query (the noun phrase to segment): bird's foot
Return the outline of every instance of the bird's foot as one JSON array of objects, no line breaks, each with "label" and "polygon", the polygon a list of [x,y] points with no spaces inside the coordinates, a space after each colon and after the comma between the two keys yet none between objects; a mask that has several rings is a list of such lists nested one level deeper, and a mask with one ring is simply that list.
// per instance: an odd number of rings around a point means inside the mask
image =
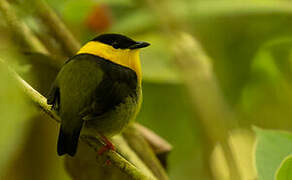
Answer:
[{"label": "bird's foot", "polygon": [[115,151],[115,146],[111,143],[112,142],[105,137],[106,136],[101,135],[102,139],[105,144],[104,146],[99,149],[98,154],[101,155],[105,152],[110,150]]}]

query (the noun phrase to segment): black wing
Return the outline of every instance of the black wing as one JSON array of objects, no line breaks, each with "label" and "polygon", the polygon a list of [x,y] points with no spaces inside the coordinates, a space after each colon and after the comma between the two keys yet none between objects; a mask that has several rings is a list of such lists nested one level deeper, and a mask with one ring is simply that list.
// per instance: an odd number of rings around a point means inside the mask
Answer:
[{"label": "black wing", "polygon": [[128,68],[118,65],[106,60],[102,60],[101,67],[104,72],[103,79],[96,89],[92,97],[92,101],[90,106],[85,108],[81,113],[84,119],[90,119],[105,113],[116,107],[118,105],[124,102],[126,98],[130,96],[135,99],[137,99],[137,91],[136,93],[137,85],[137,77],[136,72]]}]

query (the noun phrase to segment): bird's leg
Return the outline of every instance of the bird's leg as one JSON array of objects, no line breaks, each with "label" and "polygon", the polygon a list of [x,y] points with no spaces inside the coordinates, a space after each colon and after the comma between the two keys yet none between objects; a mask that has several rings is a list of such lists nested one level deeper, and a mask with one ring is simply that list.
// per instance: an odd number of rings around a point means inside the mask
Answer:
[{"label": "bird's leg", "polygon": [[108,138],[101,134],[100,137],[101,135],[102,140],[105,144],[104,146],[99,149],[98,154],[100,155],[104,153],[106,151],[111,150],[115,151],[115,147]]}]

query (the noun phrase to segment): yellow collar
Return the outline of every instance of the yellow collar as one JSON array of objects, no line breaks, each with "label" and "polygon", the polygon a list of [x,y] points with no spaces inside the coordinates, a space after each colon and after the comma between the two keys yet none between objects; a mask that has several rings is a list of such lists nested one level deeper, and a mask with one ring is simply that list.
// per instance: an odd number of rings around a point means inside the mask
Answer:
[{"label": "yellow collar", "polygon": [[139,54],[139,49],[133,49],[135,50],[127,49],[116,49],[109,45],[104,44],[96,41],[90,41],[81,48],[77,53],[78,54],[83,54],[85,53],[95,55],[103,58],[112,62],[129,68],[135,71],[136,72],[139,84],[141,84],[141,80],[142,76],[141,69]]}]

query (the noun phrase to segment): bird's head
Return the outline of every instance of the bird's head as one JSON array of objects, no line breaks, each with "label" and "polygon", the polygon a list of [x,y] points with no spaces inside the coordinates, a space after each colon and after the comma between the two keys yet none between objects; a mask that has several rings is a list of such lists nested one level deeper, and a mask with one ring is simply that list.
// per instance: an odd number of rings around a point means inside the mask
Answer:
[{"label": "bird's head", "polygon": [[119,49],[123,50],[130,49],[130,50],[139,49],[149,46],[150,44],[146,42],[139,41],[135,41],[123,35],[117,34],[104,34],[97,37],[92,40],[93,41],[99,42],[110,46],[114,48],[115,49]]},{"label": "bird's head", "polygon": [[95,55],[110,61],[116,64],[127,67],[135,71],[139,79],[141,80],[141,71],[139,54],[139,50],[150,45],[149,43],[140,41],[135,41],[123,35],[117,34],[102,34],[90,41],[81,48],[77,53],[78,54],[90,54]]}]

